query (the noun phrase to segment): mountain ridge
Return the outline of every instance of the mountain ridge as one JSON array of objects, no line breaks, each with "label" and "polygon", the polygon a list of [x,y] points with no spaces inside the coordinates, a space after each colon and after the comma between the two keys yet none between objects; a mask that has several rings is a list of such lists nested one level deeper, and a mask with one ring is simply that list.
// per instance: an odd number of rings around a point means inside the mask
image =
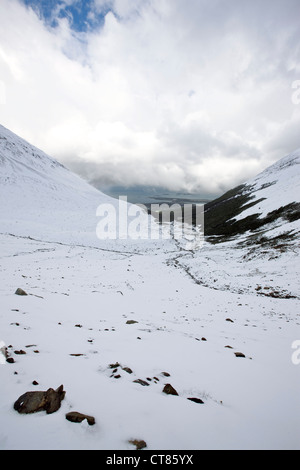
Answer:
[{"label": "mountain ridge", "polygon": [[284,157],[266,169],[254,178],[229,191],[219,198],[205,205],[205,234],[209,237],[217,236],[221,241],[229,237],[241,235],[247,232],[252,233],[259,231],[272,230],[277,226],[291,223],[300,219],[300,148],[294,152]]},{"label": "mountain ridge", "polygon": [[[0,199],[7,202],[0,206],[1,232],[51,241],[59,241],[75,244],[87,244],[91,246],[99,247],[96,231],[97,222],[96,209],[101,204],[110,204],[118,210],[119,201],[103,193],[69,170],[56,160],[4,127],[0,125]],[[300,217],[300,148],[294,152],[284,157],[247,182],[229,191],[219,198],[205,205],[205,235],[210,242],[226,241],[231,238],[248,235],[251,239],[264,235],[270,238],[278,236],[279,232],[285,236],[295,237],[299,232],[297,221]]]}]

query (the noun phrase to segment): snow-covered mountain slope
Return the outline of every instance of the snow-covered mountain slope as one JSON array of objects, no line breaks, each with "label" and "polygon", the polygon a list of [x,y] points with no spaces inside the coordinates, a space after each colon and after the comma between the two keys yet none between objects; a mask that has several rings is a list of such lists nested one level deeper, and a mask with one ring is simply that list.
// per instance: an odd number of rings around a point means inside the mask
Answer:
[{"label": "snow-covered mountain slope", "polygon": [[299,232],[300,206],[300,149],[285,157],[267,169],[255,178],[230,191],[220,198],[206,205],[206,234],[210,236],[219,236],[223,239],[232,236],[239,236],[244,233],[253,234],[263,233],[270,238],[284,233],[296,236]]},{"label": "snow-covered mountain slope", "polygon": [[[299,404],[300,331],[299,300],[299,248],[294,237],[281,243],[273,235],[263,240],[263,229],[225,238],[219,243],[206,242],[202,249],[190,251],[171,240],[144,241],[138,244],[131,240],[100,241],[96,236],[96,208],[103,202],[117,204],[69,172],[56,162],[5,129],[0,128],[0,227],[0,449],[91,449],[136,451],[131,441],[145,441],[149,451],[215,449],[300,449],[299,438],[300,409]],[[20,415],[13,405],[25,392],[55,390],[62,384],[66,393],[59,409],[52,415],[43,410],[33,414]],[[281,197],[267,181],[277,181],[277,188],[284,192],[285,184],[279,182],[288,167],[256,180],[257,196],[268,211],[279,207],[280,201],[289,204],[289,196]],[[65,415],[70,412],[84,413],[95,418],[95,425],[68,422]],[[179,395],[169,395],[164,392],[167,383],[175,389]],[[17,288],[25,290],[28,295],[15,295]],[[295,234],[299,220],[286,222],[294,225]]]},{"label": "snow-covered mountain slope", "polygon": [[207,237],[207,242],[200,252],[195,252],[181,257],[180,264],[196,281],[213,289],[230,290],[238,293],[250,292],[260,296],[271,296],[280,298],[299,297],[300,286],[299,271],[300,249],[299,237],[300,233],[300,149],[282,159],[248,182],[228,192],[220,198],[206,205],[205,212],[205,230]]},{"label": "snow-covered mountain slope", "polygon": [[[260,219],[268,217],[267,215],[281,208],[285,208],[291,205],[300,204],[300,148],[298,150],[280,160],[253,179],[246,183],[246,189],[243,191],[253,198],[253,205],[248,209],[244,210],[237,220],[248,217],[256,213],[260,214]],[[297,218],[300,218],[299,209],[294,211],[297,213]]]},{"label": "snow-covered mountain slope", "polygon": [[[0,125],[0,232],[42,240],[97,247],[114,246],[116,241],[99,239],[96,232],[99,219],[96,215],[99,205],[110,205],[116,210],[116,225],[118,234],[119,210],[120,205],[126,212],[130,206],[125,203],[109,197],[99,191],[40,150],[30,144],[10,131]],[[113,224],[108,225],[108,231],[112,228]],[[122,246],[121,240],[118,245]],[[147,214],[144,218],[148,220]]]}]

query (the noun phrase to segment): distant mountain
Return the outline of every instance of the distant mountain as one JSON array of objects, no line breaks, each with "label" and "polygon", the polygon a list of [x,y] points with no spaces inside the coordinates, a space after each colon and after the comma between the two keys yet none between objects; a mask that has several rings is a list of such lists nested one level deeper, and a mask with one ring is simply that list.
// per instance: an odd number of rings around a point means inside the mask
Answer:
[{"label": "distant mountain", "polygon": [[[130,187],[118,186],[112,186],[105,188],[105,193],[113,197],[117,198],[121,195],[126,195],[129,202],[133,204],[142,204],[148,207],[152,204],[161,204],[165,203],[170,205],[175,204],[179,204],[181,205],[191,203],[197,203],[201,204],[209,202],[214,198],[201,194],[194,194],[178,191],[172,191],[166,188],[149,186],[134,186]],[[101,187],[97,181],[91,181],[91,184],[96,187]]]},{"label": "distant mountain", "polygon": [[[0,125],[0,232],[47,241],[56,241],[61,243],[100,247],[105,245],[97,238],[96,231],[98,220],[96,213],[99,204],[109,204],[114,207],[117,214],[119,209],[119,201],[106,195],[67,169],[51,157]],[[228,192],[223,196],[205,205],[205,234],[210,241],[224,241],[237,236],[246,235],[255,240],[259,238],[287,240],[296,238],[299,234],[300,202],[300,149],[276,163],[255,178]]]},{"label": "distant mountain", "polygon": [[228,192],[221,197],[205,205],[205,234],[209,237],[218,237],[222,241],[234,236],[246,234],[253,237],[263,235],[269,238],[280,236],[294,236],[299,232],[300,206],[300,149],[285,157],[248,182]]}]

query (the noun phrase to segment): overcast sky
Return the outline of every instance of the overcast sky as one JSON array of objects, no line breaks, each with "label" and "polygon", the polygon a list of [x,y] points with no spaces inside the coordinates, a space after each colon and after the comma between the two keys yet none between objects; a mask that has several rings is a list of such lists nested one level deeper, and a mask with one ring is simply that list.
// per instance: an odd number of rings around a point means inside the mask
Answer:
[{"label": "overcast sky", "polygon": [[219,194],[253,176],[281,157],[300,147],[300,104],[292,100],[294,82],[300,79],[300,0],[107,0],[0,0],[0,123],[28,140],[89,180],[98,180],[101,185],[159,185],[170,189]]}]

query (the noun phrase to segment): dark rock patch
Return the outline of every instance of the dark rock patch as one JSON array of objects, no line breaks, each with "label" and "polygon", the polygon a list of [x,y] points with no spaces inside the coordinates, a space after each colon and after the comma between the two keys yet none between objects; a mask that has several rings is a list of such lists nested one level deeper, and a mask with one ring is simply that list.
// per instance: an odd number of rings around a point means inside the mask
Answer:
[{"label": "dark rock patch", "polygon": [[171,384],[166,384],[163,390],[163,393],[170,395],[179,396],[178,392],[175,390]]},{"label": "dark rock patch", "polygon": [[71,422],[76,423],[80,423],[86,419],[88,423],[90,426],[95,425],[95,418],[92,416],[76,412],[70,412],[66,414],[66,419]]},{"label": "dark rock patch", "polygon": [[136,446],[136,450],[141,450],[147,447],[147,445],[145,441],[141,440],[130,440],[129,443],[135,446]]},{"label": "dark rock patch", "polygon": [[114,364],[110,364],[109,367],[111,369],[115,369],[119,367],[121,367],[121,366],[118,362]]},{"label": "dark rock patch", "polygon": [[138,379],[133,381],[135,383],[137,383],[143,386],[149,386],[149,383],[141,379]]},{"label": "dark rock patch", "polygon": [[197,398],[189,398],[187,399],[195,403],[200,404],[204,404],[204,403],[201,399]]},{"label": "dark rock patch", "polygon": [[27,296],[28,295],[23,289],[19,288],[18,288],[15,293],[15,295],[23,296]]},{"label": "dark rock patch", "polygon": [[243,353],[239,352],[236,352],[235,355],[237,358],[245,358],[246,357]]},{"label": "dark rock patch", "polygon": [[41,411],[46,411],[48,415],[55,412],[61,407],[61,402],[65,396],[65,392],[63,389],[63,384],[56,390],[49,388],[46,392],[42,391],[28,392],[19,397],[19,398],[14,404],[14,409],[21,414],[29,414]]}]

